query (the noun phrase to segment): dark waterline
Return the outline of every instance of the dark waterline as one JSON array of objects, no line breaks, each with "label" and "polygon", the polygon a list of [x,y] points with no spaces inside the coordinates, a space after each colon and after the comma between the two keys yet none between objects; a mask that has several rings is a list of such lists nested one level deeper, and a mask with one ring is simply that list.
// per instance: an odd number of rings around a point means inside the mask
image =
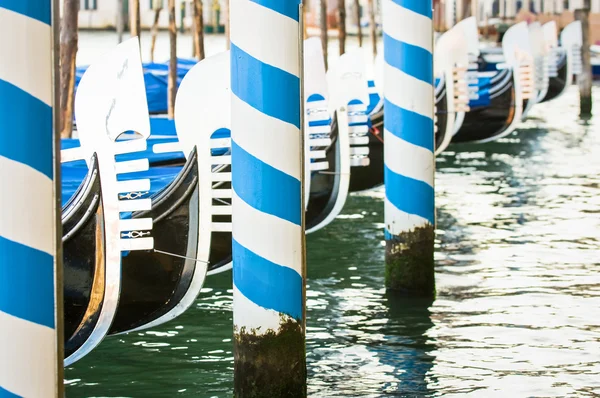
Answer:
[{"label": "dark waterline", "polygon": [[[383,191],[351,196],[341,217],[324,230],[308,237],[308,333],[307,352],[310,395],[315,397],[336,396],[446,396],[470,394],[478,396],[591,396],[600,393],[600,131],[597,119],[586,126],[576,121],[578,101],[575,88],[559,100],[538,106],[518,134],[493,144],[453,146],[437,160],[437,206],[436,275],[438,296],[435,301],[408,299],[387,294],[384,287]],[[173,397],[227,397],[232,395],[232,352],[231,274],[210,278],[193,308],[177,320],[151,331],[108,338],[98,349],[66,371],[68,397]]]}]

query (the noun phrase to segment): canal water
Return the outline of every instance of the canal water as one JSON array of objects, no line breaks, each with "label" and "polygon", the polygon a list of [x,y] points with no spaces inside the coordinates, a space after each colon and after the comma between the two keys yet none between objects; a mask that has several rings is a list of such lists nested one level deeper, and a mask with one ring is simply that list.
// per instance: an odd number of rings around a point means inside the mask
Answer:
[{"label": "canal water", "polygon": [[[513,397],[598,396],[600,387],[600,118],[585,124],[578,121],[578,96],[575,88],[553,103],[538,105],[517,133],[499,142],[482,145],[453,145],[437,159],[436,189],[437,213],[436,267],[437,299],[418,300],[392,296],[384,290],[383,190],[351,196],[341,216],[326,229],[308,236],[308,330],[307,334],[308,388],[311,397],[452,396]],[[67,397],[232,397],[232,306],[231,273],[209,278],[194,306],[181,317],[161,327],[149,331],[108,338],[93,353],[66,370]],[[600,88],[595,89],[596,98],[600,98]]]}]

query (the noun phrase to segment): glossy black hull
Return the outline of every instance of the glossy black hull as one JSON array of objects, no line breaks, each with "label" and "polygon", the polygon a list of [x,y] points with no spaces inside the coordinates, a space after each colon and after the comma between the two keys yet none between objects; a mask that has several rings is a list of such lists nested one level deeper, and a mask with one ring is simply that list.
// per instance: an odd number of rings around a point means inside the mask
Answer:
[{"label": "glossy black hull", "polygon": [[332,123],[331,140],[331,144],[326,151],[326,159],[329,165],[327,170],[311,173],[310,198],[305,216],[306,230],[313,228],[326,219],[333,209],[339,190],[339,176],[335,174],[340,172],[340,163],[338,145],[337,117],[334,117]]},{"label": "glossy black hull", "polygon": [[152,210],[132,213],[132,218],[152,218],[153,222],[152,236],[154,240],[154,251],[131,251],[122,257],[122,270],[121,291],[118,308],[108,334],[121,333],[141,327],[165,315],[179,303],[189,288],[196,266],[195,258],[197,254],[199,213],[198,202],[198,166],[195,151],[189,156],[183,168],[172,183],[152,197]]},{"label": "glossy black hull", "polygon": [[567,64],[566,55],[563,54],[560,61],[557,70],[558,76],[549,78],[549,86],[548,91],[545,96],[541,102],[549,101],[556,98],[563,93],[569,80]]},{"label": "glossy black hull", "polygon": [[493,93],[490,99],[490,105],[481,107],[473,107],[470,111],[465,114],[465,118],[460,129],[451,141],[455,143],[471,142],[492,139],[503,134],[513,121],[515,114],[515,91],[511,73],[510,78],[496,84],[501,84],[501,87],[496,86],[489,90]]},{"label": "glossy black hull", "polygon": [[64,335],[65,357],[69,356],[79,349],[89,338],[98,320],[102,307],[105,290],[105,242],[103,209],[98,164],[95,157],[91,160],[89,172],[78,190],[64,207],[62,212],[63,246],[64,322]]}]

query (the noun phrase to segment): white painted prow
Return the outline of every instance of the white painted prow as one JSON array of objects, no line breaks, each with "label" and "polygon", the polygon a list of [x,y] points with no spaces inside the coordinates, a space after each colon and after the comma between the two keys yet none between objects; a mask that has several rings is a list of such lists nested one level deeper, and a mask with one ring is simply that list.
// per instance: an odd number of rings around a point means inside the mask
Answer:
[{"label": "white painted prow", "polygon": [[[151,199],[128,199],[126,194],[135,191],[148,191],[151,187],[148,179],[117,182],[117,174],[145,171],[149,166],[147,159],[131,161],[115,162],[115,155],[146,150],[146,139],[150,134],[150,125],[138,38],[132,38],[122,43],[111,52],[89,67],[80,81],[75,99],[75,115],[81,142],[81,153],[88,164],[95,153],[98,160],[104,218],[105,248],[105,293],[99,318],[88,340],[75,352],[65,359],[65,367],[83,357],[99,344],[108,332],[117,309],[121,284],[121,251],[152,250],[154,243],[152,237],[128,238],[133,232],[141,232],[152,228],[152,219],[121,220],[120,213],[147,210],[151,209]],[[130,130],[136,132],[140,138],[124,141],[116,141],[121,134]],[[146,231],[140,235],[150,235]]]},{"label": "white painted prow", "polygon": [[467,78],[467,74],[469,62],[469,53],[468,40],[463,29],[454,27],[443,34],[435,44],[434,57],[434,76],[443,77],[446,91],[446,101],[447,111],[444,138],[439,147],[434,150],[436,155],[444,151],[449,145],[454,134],[456,117],[456,112],[466,113],[469,109],[469,98]]}]

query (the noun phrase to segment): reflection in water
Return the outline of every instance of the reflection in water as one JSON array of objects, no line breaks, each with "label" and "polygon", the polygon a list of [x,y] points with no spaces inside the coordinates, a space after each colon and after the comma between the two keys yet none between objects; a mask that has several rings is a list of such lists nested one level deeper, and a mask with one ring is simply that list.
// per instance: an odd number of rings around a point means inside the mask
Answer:
[{"label": "reflection in water", "polygon": [[[342,217],[329,227],[308,237],[308,341],[309,391],[311,396],[448,396],[470,394],[478,396],[592,396],[600,391],[600,263],[598,255],[600,220],[600,126],[577,124],[576,89],[572,89],[564,99],[534,109],[533,117],[518,134],[493,144],[453,146],[438,159],[436,264],[438,296],[434,302],[411,300],[386,294],[384,287],[383,191],[351,196]],[[210,278],[194,307],[177,320],[151,331],[109,338],[97,350],[67,371],[69,397],[109,396],[154,397],[179,396],[200,397],[224,397],[232,395],[232,365],[231,274]]]}]

